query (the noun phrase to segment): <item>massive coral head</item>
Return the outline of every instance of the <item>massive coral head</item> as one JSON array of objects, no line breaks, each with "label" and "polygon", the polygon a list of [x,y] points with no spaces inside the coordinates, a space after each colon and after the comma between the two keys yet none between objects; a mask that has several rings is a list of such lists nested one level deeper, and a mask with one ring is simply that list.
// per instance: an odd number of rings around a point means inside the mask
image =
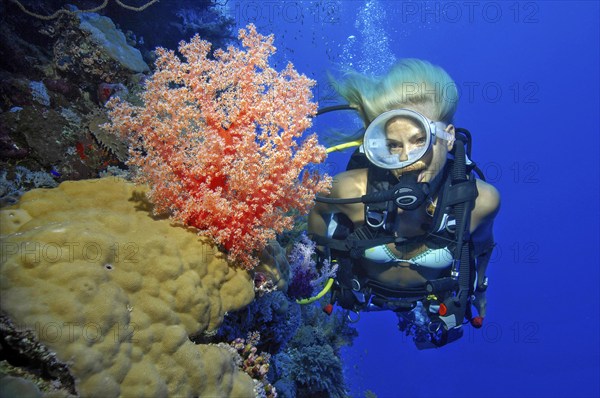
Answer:
[{"label": "massive coral head", "polygon": [[113,98],[108,104],[111,121],[105,128],[128,138],[130,144],[128,164],[135,170],[137,182],[150,184],[150,197],[158,213],[169,212],[174,219],[199,229],[202,234],[210,236],[228,252],[230,259],[249,269],[257,264],[257,254],[275,234],[292,227],[293,220],[289,213],[294,208],[305,214],[314,202],[314,194],[329,189],[331,178],[307,169],[308,165],[322,162],[327,155],[314,134],[300,142],[316,111],[316,103],[312,102],[312,80],[298,73],[290,63],[281,73],[270,67],[269,58],[275,51],[273,36],[261,36],[252,24],[238,33],[243,47],[230,46],[225,50],[214,50],[214,59],[209,56],[211,45],[196,35],[188,42],[181,42],[179,48],[182,58],[167,49],[157,49],[156,71],[149,79],[142,95],[143,105],[138,107]]}]

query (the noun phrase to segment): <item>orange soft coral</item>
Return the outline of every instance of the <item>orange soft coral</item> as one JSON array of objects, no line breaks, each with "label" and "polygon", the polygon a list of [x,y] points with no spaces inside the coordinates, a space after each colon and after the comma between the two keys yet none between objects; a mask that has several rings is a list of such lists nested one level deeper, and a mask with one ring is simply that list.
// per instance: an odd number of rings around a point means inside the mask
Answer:
[{"label": "orange soft coral", "polygon": [[257,263],[256,255],[275,234],[292,227],[291,208],[306,213],[313,203],[315,192],[327,190],[331,179],[305,170],[308,164],[322,162],[326,156],[315,135],[310,136],[300,145],[296,141],[311,124],[311,118],[316,110],[316,104],[311,102],[313,81],[295,71],[290,63],[284,71],[277,72],[268,65],[268,57],[275,52],[272,35],[267,37],[258,34],[254,26],[250,25],[238,33],[244,49],[229,47],[226,51],[216,50],[213,59],[209,59],[210,44],[196,36],[188,43],[181,42],[179,48],[185,62],[172,51],[157,49],[156,71],[148,81],[142,97],[144,105],[137,107],[119,100],[111,100],[108,105],[111,122],[105,128],[130,139],[129,164],[136,172],[137,182],[150,184],[150,196],[157,212],[169,211],[174,219],[199,229],[202,234],[210,236],[229,253],[230,259],[249,269]]}]

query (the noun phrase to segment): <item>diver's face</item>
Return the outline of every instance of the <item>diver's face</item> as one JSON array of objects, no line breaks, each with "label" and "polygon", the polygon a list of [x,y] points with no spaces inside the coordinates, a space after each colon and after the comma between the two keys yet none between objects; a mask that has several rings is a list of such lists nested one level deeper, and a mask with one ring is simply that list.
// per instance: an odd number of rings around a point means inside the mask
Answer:
[{"label": "diver's face", "polygon": [[417,123],[410,118],[396,117],[386,124],[386,145],[391,154],[397,155],[402,162],[409,160],[410,154],[422,150],[427,143],[427,138],[425,130]]},{"label": "diver's face", "polygon": [[[410,118],[398,117],[389,121],[386,127],[386,142],[391,153],[398,155],[401,161],[408,160],[410,153],[422,149],[427,142],[426,132],[423,126]],[[441,170],[445,164],[448,150],[450,150],[452,144],[442,139],[437,138],[436,141],[419,160],[401,169],[392,170],[392,174],[398,177],[404,173],[415,172],[419,172],[417,179],[418,182],[427,182],[432,180]],[[454,127],[449,125],[446,131],[454,133]]]}]

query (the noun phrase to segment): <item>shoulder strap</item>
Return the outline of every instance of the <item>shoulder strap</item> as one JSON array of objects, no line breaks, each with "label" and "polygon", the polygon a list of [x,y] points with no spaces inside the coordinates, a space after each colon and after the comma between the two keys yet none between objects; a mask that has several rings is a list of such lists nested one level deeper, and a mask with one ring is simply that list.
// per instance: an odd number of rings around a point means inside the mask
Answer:
[{"label": "shoulder strap", "polygon": [[[393,230],[396,212],[396,205],[391,201],[384,201],[386,202],[372,203],[364,206],[364,216],[365,224],[373,228],[380,228],[389,233]],[[382,169],[371,165],[368,169],[367,180],[367,194],[378,192],[384,192],[389,190],[395,185],[395,180],[389,170]]]},{"label": "shoulder strap", "polygon": [[455,157],[450,176],[451,182],[447,191],[445,202],[451,207],[456,219],[456,246],[454,252],[454,263],[452,273],[452,277],[457,279],[458,290],[455,296],[447,299],[444,303],[448,309],[448,313],[453,315],[453,319],[445,319],[449,328],[459,328],[467,314],[467,308],[469,304],[469,298],[472,293],[475,274],[475,268],[472,253],[472,245],[469,232],[471,212],[478,194],[475,179],[467,172],[465,146],[461,140],[457,140],[453,149]]},{"label": "shoulder strap", "polygon": [[346,171],[357,169],[368,168],[370,164],[369,160],[367,159],[366,155],[362,149],[362,145],[354,151],[350,158],[346,167]]}]

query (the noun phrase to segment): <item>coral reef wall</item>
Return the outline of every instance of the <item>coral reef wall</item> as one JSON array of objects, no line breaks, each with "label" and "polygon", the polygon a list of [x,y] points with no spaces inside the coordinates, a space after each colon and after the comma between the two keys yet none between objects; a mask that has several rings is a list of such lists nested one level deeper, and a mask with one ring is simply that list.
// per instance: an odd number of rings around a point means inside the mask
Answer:
[{"label": "coral reef wall", "polygon": [[[62,10],[57,18],[43,19],[22,11],[13,0],[0,3],[0,396],[84,396],[271,397],[275,392],[268,383],[276,385],[280,397],[344,396],[345,386],[339,360],[340,341],[350,344],[353,337],[337,319],[322,313],[319,303],[302,307],[287,295],[291,272],[286,253],[306,226],[302,213],[294,208],[282,215],[294,223],[295,230],[278,235],[261,251],[241,251],[261,260],[251,272],[232,268],[210,239],[199,237],[197,229],[175,225],[166,217],[155,216],[147,198],[148,189],[114,178],[87,180],[105,175],[127,175],[128,143],[100,127],[108,122],[106,102],[116,96],[134,106],[144,106],[143,93],[156,69],[156,45],[175,51],[180,40],[188,40],[196,33],[213,44],[206,63],[215,59],[213,51],[230,43],[233,22],[215,0],[127,1],[132,6],[152,5],[137,11],[123,8],[118,2],[76,2],[80,8],[97,7],[95,13],[73,14],[74,6],[63,0],[21,1],[33,14],[50,15]],[[253,193],[275,177],[267,192],[281,191],[289,203],[299,196],[298,189],[280,182],[293,170],[303,168],[288,155],[298,152],[299,145],[269,157],[274,167],[266,168],[262,158],[251,169],[237,155],[215,164],[216,172],[234,166],[252,191],[246,196],[265,205],[268,195]],[[287,71],[266,104],[270,118],[286,106],[299,110],[298,102],[290,98],[291,71]],[[237,340],[259,330],[261,336],[255,352],[234,349]],[[223,70],[222,89],[229,88],[227,76],[241,72],[231,66]],[[245,145],[254,153],[255,128],[251,130]],[[231,199],[222,201],[223,214],[231,213]],[[237,217],[245,222],[255,215],[237,211]],[[241,233],[226,233],[235,240]],[[252,225],[246,232],[259,233]],[[192,160],[197,165],[206,155]],[[245,102],[256,107],[260,101]],[[231,141],[228,149],[240,145]]]},{"label": "coral reef wall", "polygon": [[[94,8],[97,12],[73,13],[76,5],[62,0],[23,0],[21,9],[15,1],[0,1],[0,171],[6,171],[0,175],[0,206],[14,203],[24,190],[40,187],[51,187],[62,181],[92,178],[107,174],[125,175],[122,170],[127,151],[126,144],[97,127],[107,121],[104,103],[115,95],[134,103],[155,60],[154,48],[159,45],[175,49],[180,40],[188,40],[195,32],[214,43],[214,48],[223,47],[231,37],[232,22],[212,0],[135,1],[127,2],[133,9],[124,7],[113,1],[101,2],[74,2],[82,10]],[[36,179],[40,186],[18,177],[23,173],[45,173],[46,179]]]},{"label": "coral reef wall", "polygon": [[0,268],[0,310],[11,318],[18,328],[32,330],[38,340],[56,354],[58,360],[68,365],[74,379],[77,392],[83,396],[254,396],[252,379],[237,368],[229,350],[211,345],[195,345],[188,337],[215,330],[222,321],[224,314],[244,307],[254,299],[254,286],[248,272],[230,268],[223,255],[192,229],[172,225],[168,220],[154,218],[145,196],[145,189],[110,176],[103,179],[62,183],[57,189],[38,189],[26,193],[18,205],[0,210],[2,257]]}]

